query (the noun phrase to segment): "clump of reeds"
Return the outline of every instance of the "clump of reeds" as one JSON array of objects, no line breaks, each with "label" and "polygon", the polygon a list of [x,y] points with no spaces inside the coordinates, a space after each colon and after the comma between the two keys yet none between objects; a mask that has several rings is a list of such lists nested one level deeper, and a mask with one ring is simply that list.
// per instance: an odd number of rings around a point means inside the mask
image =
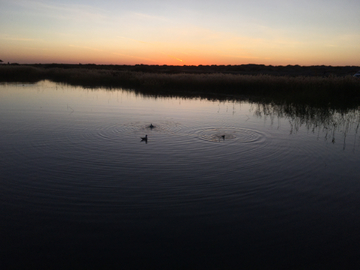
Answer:
[{"label": "clump of reeds", "polygon": [[324,139],[336,143],[335,134],[338,133],[342,134],[343,138],[339,141],[343,143],[343,149],[345,149],[346,143],[346,138],[348,134],[352,134],[356,136],[358,134],[360,126],[360,106],[356,108],[341,108],[335,109],[329,106],[319,107],[315,107],[304,104],[285,103],[281,104],[258,102],[256,103],[252,103],[252,109],[257,117],[271,118],[271,124],[277,123],[273,119],[280,118],[288,118],[291,129],[289,133],[295,133],[302,127],[306,127],[307,130],[317,134],[324,133]]},{"label": "clump of reeds", "polygon": [[317,106],[337,105],[342,106],[357,106],[360,102],[360,80],[351,76],[338,77],[334,76],[327,77],[285,76],[228,74],[221,73],[195,74],[186,73],[180,74],[149,73],[111,69],[63,68],[59,67],[46,69],[39,67],[3,65],[0,68],[0,81],[15,82],[34,82],[47,79],[52,81],[91,88],[101,87],[112,88],[126,88],[149,95],[165,95],[192,96],[203,97],[216,96],[220,99],[235,99],[246,96],[260,98],[281,103],[282,101],[307,104]]},{"label": "clump of reeds", "polygon": [[3,82],[36,82],[40,80],[45,79],[45,73],[46,73],[44,69],[32,67],[30,66],[22,66],[4,65],[0,65],[0,81]]}]

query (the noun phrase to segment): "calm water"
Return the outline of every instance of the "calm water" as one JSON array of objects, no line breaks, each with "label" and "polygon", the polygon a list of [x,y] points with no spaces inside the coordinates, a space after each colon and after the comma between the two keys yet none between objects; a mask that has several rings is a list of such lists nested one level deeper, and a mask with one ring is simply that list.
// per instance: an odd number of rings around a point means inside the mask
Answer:
[{"label": "calm water", "polygon": [[[307,112],[299,115],[279,108],[244,102],[219,102],[197,99],[145,97],[121,90],[86,89],[42,82],[35,84],[0,84],[0,187],[1,260],[5,268],[30,267],[114,268],[155,269],[207,269],[215,267],[219,269],[318,269],[345,266],[349,269],[359,267],[360,237],[360,185],[359,164],[360,158],[359,111],[352,111],[345,115]],[[147,143],[139,139],[148,134]]]}]

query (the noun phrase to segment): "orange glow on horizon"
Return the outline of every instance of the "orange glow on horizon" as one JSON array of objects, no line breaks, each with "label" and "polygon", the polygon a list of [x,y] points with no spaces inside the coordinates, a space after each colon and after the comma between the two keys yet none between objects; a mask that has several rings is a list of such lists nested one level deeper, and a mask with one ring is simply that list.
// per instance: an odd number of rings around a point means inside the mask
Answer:
[{"label": "orange glow on horizon", "polygon": [[354,65],[359,65],[360,61],[360,55],[353,55],[352,51],[341,51],[341,54],[333,47],[324,48],[320,54],[318,48],[305,48],[301,49],[293,48],[273,48],[267,49],[255,44],[253,49],[239,50],[230,47],[223,54],[220,46],[218,49],[206,47],[201,51],[199,46],[192,48],[188,44],[180,45],[171,48],[167,48],[163,45],[142,43],[138,42],[141,47],[121,46],[117,44],[111,46],[99,44],[72,43],[66,44],[45,44],[29,41],[11,41],[12,45],[0,49],[6,57],[1,56],[4,62],[18,63],[22,64],[43,63],[54,63],[85,64],[89,63],[98,64],[129,65],[141,64],[152,65],[236,65],[247,64],[284,65],[331,65],[335,66]]}]

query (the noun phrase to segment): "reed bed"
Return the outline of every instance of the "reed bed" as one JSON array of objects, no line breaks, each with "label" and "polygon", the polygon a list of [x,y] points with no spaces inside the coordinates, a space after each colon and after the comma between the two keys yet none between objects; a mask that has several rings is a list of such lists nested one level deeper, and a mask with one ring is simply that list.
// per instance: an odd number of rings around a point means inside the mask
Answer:
[{"label": "reed bed", "polygon": [[216,73],[204,74],[191,74],[187,73],[177,74],[152,73],[129,71],[119,71],[115,69],[58,68],[44,68],[29,66],[23,66],[1,65],[0,70],[0,82],[35,82],[46,79],[51,81],[90,88],[105,87],[109,89],[116,88],[127,88],[146,95],[205,97],[213,96],[222,99],[238,99],[246,97],[250,97],[272,101],[292,103],[301,103],[316,106],[360,106],[360,79],[349,76],[330,76],[326,77],[290,76],[250,75]]}]

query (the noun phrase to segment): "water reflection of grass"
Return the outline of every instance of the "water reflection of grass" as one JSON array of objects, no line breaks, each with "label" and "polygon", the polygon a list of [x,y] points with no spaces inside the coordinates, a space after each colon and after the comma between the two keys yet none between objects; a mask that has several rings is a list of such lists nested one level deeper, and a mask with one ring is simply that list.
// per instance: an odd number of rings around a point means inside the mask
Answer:
[{"label": "water reflection of grass", "polygon": [[15,82],[34,82],[46,79],[57,82],[87,87],[88,88],[105,87],[110,89],[118,87],[132,89],[139,93],[148,95],[198,97],[217,99],[240,99],[245,97],[280,102],[284,101],[306,104],[316,106],[339,106],[354,107],[360,103],[360,80],[351,76],[282,76],[260,75],[251,75],[216,73],[205,73],[201,74],[187,73],[172,74],[164,73],[142,72],[111,69],[62,67],[52,68],[46,68],[30,66],[22,66],[2,65],[0,69],[0,81]]},{"label": "water reflection of grass", "polygon": [[[333,142],[331,143],[336,143],[336,133],[342,134],[343,137],[341,141],[344,150],[346,146],[346,138],[348,134],[355,134],[355,140],[358,134],[360,123],[360,106],[351,109],[349,108],[335,109],[329,106],[317,107],[302,104],[288,103],[279,104],[271,103],[253,103],[253,108],[254,114],[260,117],[270,118],[273,124],[275,118],[284,118],[288,119],[291,126],[290,134],[295,133],[303,126],[313,133],[324,133],[325,137],[324,139]],[[356,143],[355,141],[354,148]]]}]

